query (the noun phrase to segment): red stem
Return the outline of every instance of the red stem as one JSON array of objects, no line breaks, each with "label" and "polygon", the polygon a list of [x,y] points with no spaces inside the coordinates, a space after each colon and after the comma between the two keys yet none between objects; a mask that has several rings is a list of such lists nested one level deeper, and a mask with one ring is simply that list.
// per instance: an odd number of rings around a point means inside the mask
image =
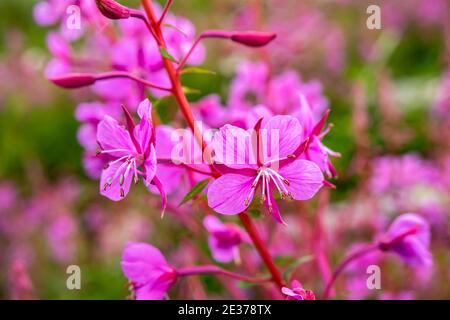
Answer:
[{"label": "red stem", "polygon": [[274,263],[267,249],[250,217],[245,212],[240,214],[239,215],[240,219],[253,242],[262,259],[269,270],[272,276],[272,281],[277,284],[278,287],[281,288],[285,286],[285,284],[281,274]]},{"label": "red stem", "polygon": [[[189,104],[182,87],[179,74],[169,59],[162,57],[164,64],[172,85],[172,92],[179,105],[185,119],[194,134],[195,137],[201,146],[203,151],[208,147],[204,140],[200,131],[195,124],[195,119],[191,110]],[[283,279],[280,273],[272,260],[268,251],[260,237],[250,218],[247,214],[243,213],[239,215],[239,216],[255,246],[261,257],[272,275],[272,279],[280,288],[285,286]],[[152,0],[142,0],[142,3],[151,25],[156,35],[155,39],[160,49],[167,50],[165,41],[160,27],[158,24],[158,19],[153,11]],[[216,172],[215,168],[211,165],[211,169]],[[212,163],[210,159],[206,159],[208,163]]]},{"label": "red stem", "polygon": [[[191,110],[187,99],[182,87],[179,75],[173,65],[172,61],[164,57],[162,57],[164,65],[172,85],[172,93],[177,101],[188,125],[192,131],[203,152],[206,149],[207,145],[202,136],[201,132],[196,125],[194,116]],[[158,23],[159,19],[157,18],[153,9],[151,0],[142,0],[142,3],[153,30],[156,36],[155,39],[160,49],[167,50],[167,48],[160,26]],[[209,164],[211,159],[206,159]],[[207,157],[210,154],[206,153]]]}]

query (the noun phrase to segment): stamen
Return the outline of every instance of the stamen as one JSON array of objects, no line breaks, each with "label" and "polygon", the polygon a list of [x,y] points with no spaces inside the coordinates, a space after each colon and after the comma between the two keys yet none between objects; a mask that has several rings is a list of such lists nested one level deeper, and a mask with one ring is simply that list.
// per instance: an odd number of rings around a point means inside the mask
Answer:
[{"label": "stamen", "polygon": [[263,169],[261,169],[258,174],[256,178],[254,180],[252,184],[252,188],[256,188],[257,185],[260,177],[263,173]]},{"label": "stamen", "polygon": [[287,191],[285,185],[284,187],[283,183],[275,171],[269,168],[267,168],[268,174],[272,180],[276,187],[282,198],[283,200],[284,198],[285,191]]},{"label": "stamen", "polygon": [[[267,170],[268,170],[277,178],[280,183],[280,186],[284,193],[285,192],[287,195],[288,191],[288,190],[285,185],[286,185],[289,186],[290,184],[290,182],[279,174],[279,173],[272,169],[268,168]],[[283,183],[285,184],[284,186]]]},{"label": "stamen", "polygon": [[297,157],[293,154],[290,154],[285,157],[280,158],[271,160],[265,163],[265,166],[267,166],[273,163],[279,162],[283,160],[291,159]]},{"label": "stamen", "polygon": [[245,206],[248,206],[250,202],[251,197],[253,197],[255,191],[258,184],[260,178],[263,174],[264,169],[260,169],[256,177],[252,183],[252,187],[250,192],[246,199],[245,200]]},{"label": "stamen", "polygon": [[120,195],[123,199],[125,196],[124,189],[122,188],[120,188]]},{"label": "stamen", "polygon": [[127,164],[125,161],[117,170],[115,174],[112,179],[113,180],[114,180],[120,175],[121,175],[122,170],[124,169]]},{"label": "stamen", "polygon": [[96,152],[96,154],[97,156],[101,154],[107,153],[120,152],[129,152],[129,150],[125,149],[110,149],[108,150],[100,150]]},{"label": "stamen", "polygon": [[268,194],[267,199],[269,210],[270,213],[271,211],[271,206],[272,208],[270,197],[270,193],[269,195],[270,191],[269,184],[269,179],[265,179],[266,184],[267,194]]},{"label": "stamen", "polygon": [[139,181],[138,173],[137,172],[137,167],[135,158],[133,162],[134,176],[134,182],[136,185]]},{"label": "stamen", "polygon": [[124,160],[125,159],[131,157],[128,155],[121,157],[115,160],[108,163],[108,167],[109,166],[113,165],[119,162]]},{"label": "stamen", "polygon": [[261,203],[264,203],[266,200],[266,176],[264,173],[263,177],[262,186],[261,199]]},{"label": "stamen", "polygon": [[122,186],[123,186],[124,182],[124,175],[122,175],[124,174],[120,175],[119,181],[119,185]]}]

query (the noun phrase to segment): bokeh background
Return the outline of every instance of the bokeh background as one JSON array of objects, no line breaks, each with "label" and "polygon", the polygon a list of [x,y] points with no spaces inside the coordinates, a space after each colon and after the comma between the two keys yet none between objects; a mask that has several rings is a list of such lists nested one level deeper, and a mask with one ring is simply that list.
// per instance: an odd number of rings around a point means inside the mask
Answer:
[{"label": "bokeh background", "polygon": [[[193,75],[185,77],[186,86],[201,90],[200,94],[189,96],[193,102],[210,93],[218,93],[225,101],[239,61],[265,59],[278,73],[293,68],[306,80],[315,79],[321,82],[332,111],[329,119],[335,126],[325,139],[327,146],[343,155],[333,160],[340,178],[332,181],[338,188],[326,194],[331,198],[325,214],[325,232],[332,245],[329,249],[332,266],[338,262],[355,242],[370,241],[378,227],[371,217],[376,213],[388,220],[402,212],[417,212],[427,217],[432,223],[434,270],[420,271],[409,269],[393,258],[383,263],[383,294],[355,296],[353,298],[384,298],[392,297],[450,299],[449,279],[450,103],[449,61],[450,57],[449,0],[324,1],[193,0],[183,1],[174,0],[173,12],[191,19],[199,30],[219,28],[226,29],[260,29],[277,32],[278,38],[266,49],[254,51],[216,41],[208,41],[205,67],[218,73],[214,76]],[[120,256],[125,243],[130,240],[149,242],[171,253],[172,260],[194,263],[193,259],[209,261],[210,257],[204,234],[194,238],[184,227],[185,220],[158,217],[159,201],[140,186],[121,203],[112,203],[98,194],[98,182],[87,177],[82,167],[82,149],[77,140],[78,123],[74,116],[77,93],[57,89],[44,76],[45,67],[50,58],[45,39],[49,29],[36,24],[32,17],[33,0],[5,0],[0,4],[0,298],[87,299],[125,299],[129,293],[120,266]],[[219,279],[207,277],[200,279],[194,278],[178,285],[175,298],[194,295],[198,298],[230,298],[230,292]],[[293,230],[298,240],[293,244],[300,257],[311,254],[310,247],[301,247],[314,229],[316,200],[306,206],[301,230]],[[82,272],[82,289],[71,291],[66,288],[66,267],[72,264],[80,265]],[[382,9],[382,30],[369,30],[366,26],[368,4],[379,4]],[[314,267],[313,262],[305,262],[298,274],[311,289],[318,287],[318,278],[307,276]],[[173,101],[167,101],[161,116],[169,119],[176,107]],[[202,225],[194,210],[187,216],[194,229]],[[343,292],[352,286],[343,280],[338,284]],[[122,3],[137,6],[139,1],[124,1]],[[277,261],[282,265],[288,263],[281,255]]]}]

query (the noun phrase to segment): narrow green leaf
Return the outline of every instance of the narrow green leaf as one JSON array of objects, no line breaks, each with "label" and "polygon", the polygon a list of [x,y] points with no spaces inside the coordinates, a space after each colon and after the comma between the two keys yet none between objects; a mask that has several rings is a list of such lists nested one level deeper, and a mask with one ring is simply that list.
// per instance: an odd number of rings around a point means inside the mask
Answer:
[{"label": "narrow green leaf", "polygon": [[184,204],[190,200],[203,191],[203,190],[209,182],[209,179],[205,179],[197,183],[186,195],[182,200],[179,205],[180,206]]},{"label": "narrow green leaf", "polygon": [[181,74],[198,74],[211,75],[215,75],[217,74],[213,71],[206,69],[198,67],[187,67],[181,71]]},{"label": "narrow green leaf", "polygon": [[197,89],[186,87],[183,86],[183,92],[186,94],[201,94],[201,91]]},{"label": "narrow green leaf", "polygon": [[173,29],[177,31],[183,35],[184,37],[188,38],[188,35],[182,30],[176,26],[171,24],[165,24],[162,26]]},{"label": "narrow green leaf", "polygon": [[163,48],[159,48],[161,49],[159,50],[162,56],[167,59],[173,62],[178,63],[178,61],[171,55],[170,54],[167,50],[168,49]]}]

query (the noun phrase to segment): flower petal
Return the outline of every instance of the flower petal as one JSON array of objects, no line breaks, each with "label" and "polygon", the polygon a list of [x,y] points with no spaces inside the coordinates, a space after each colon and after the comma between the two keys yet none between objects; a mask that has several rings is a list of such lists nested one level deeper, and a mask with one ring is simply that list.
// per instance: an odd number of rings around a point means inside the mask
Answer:
[{"label": "flower petal", "polygon": [[312,198],[319,190],[323,185],[324,177],[319,167],[311,161],[299,159],[288,164],[280,168],[279,172],[283,177],[289,181],[289,186],[287,187],[295,200],[307,200]]},{"label": "flower petal", "polygon": [[120,186],[121,175],[124,175],[128,165],[130,165],[125,161],[121,162],[115,163],[102,171],[100,182],[100,193],[111,200],[115,201],[119,201],[123,199],[128,193],[130,189],[133,178],[132,168],[130,169],[127,176],[123,178],[123,182]]},{"label": "flower petal", "polygon": [[284,115],[279,115],[271,118],[261,130],[261,140],[265,149],[264,156],[265,162],[270,160],[277,159],[293,154],[303,140],[302,135],[302,128],[298,120],[292,116]]},{"label": "flower petal", "polygon": [[151,280],[155,279],[163,274],[163,268],[168,265],[166,260],[160,251],[156,248],[145,243],[129,242],[125,248],[122,257],[122,269],[126,277],[131,281],[140,284],[146,283]]},{"label": "flower petal", "polygon": [[241,128],[240,128],[228,124],[220,128],[219,132],[216,133],[213,138],[212,145],[214,149],[216,162],[223,164],[231,168],[237,169],[246,168],[256,168],[256,160],[254,159],[252,145],[252,137],[249,132]]},{"label": "flower petal", "polygon": [[248,207],[252,200],[253,196],[249,198],[248,204],[245,203],[247,198],[250,194],[252,189],[252,183],[255,177],[251,177],[238,174],[225,174],[214,181],[210,184],[207,195],[208,195],[208,203],[209,207],[222,214],[229,215],[238,214],[244,211]]},{"label": "flower petal", "polygon": [[97,139],[101,147],[105,150],[123,149],[127,151],[108,152],[114,156],[119,157],[132,153],[129,151],[135,151],[131,138],[128,131],[122,126],[113,118],[107,115],[103,119],[98,125],[97,130]]}]

